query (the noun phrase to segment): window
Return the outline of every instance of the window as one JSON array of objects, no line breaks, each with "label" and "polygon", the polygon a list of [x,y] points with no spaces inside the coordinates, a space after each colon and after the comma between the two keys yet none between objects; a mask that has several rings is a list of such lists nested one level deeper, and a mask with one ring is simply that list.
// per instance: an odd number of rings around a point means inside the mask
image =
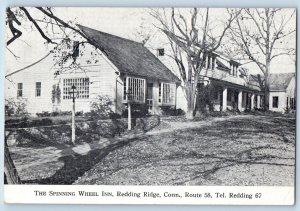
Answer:
[{"label": "window", "polygon": [[89,97],[89,78],[71,78],[67,79],[63,79],[63,99],[70,99],[73,97],[68,93],[70,93],[72,85],[75,85],[77,93],[76,96],[76,98],[81,99],[88,99]]},{"label": "window", "polygon": [[127,98],[127,80],[128,79],[124,78],[123,91],[123,100],[126,100]]},{"label": "window", "polygon": [[272,104],[273,108],[278,108],[279,99],[278,96],[273,96],[272,100],[273,98]]},{"label": "window", "polygon": [[18,83],[17,88],[18,88],[17,91],[17,97],[22,97],[23,95],[23,83]]},{"label": "window", "polygon": [[175,94],[176,86],[175,84],[165,83],[160,83],[159,86],[159,103],[166,104],[175,104]]},{"label": "window", "polygon": [[41,95],[41,82],[36,82],[36,97],[40,97]]},{"label": "window", "polygon": [[160,48],[158,49],[157,50],[158,56],[164,56],[164,48]]},{"label": "window", "polygon": [[[124,80],[124,86],[123,99],[125,100],[129,100],[135,102],[141,102],[141,103],[145,102],[145,90],[146,86],[145,79],[130,77],[126,77]],[[127,94],[130,93],[130,95]]]},{"label": "window", "polygon": [[162,94],[162,85],[163,84],[159,83],[159,98],[158,102],[161,103],[162,101],[162,96],[161,98]]},{"label": "window", "polygon": [[290,98],[290,108],[292,109],[296,109],[296,103],[294,98]]}]

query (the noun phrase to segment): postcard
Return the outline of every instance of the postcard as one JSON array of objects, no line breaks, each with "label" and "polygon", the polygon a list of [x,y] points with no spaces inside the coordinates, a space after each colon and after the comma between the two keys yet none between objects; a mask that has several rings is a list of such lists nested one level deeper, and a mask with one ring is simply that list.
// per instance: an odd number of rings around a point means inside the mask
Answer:
[{"label": "postcard", "polygon": [[200,204],[223,205],[293,205],[295,201],[296,79],[296,8],[130,8],[64,7],[6,7],[5,123],[4,203],[62,204]]}]

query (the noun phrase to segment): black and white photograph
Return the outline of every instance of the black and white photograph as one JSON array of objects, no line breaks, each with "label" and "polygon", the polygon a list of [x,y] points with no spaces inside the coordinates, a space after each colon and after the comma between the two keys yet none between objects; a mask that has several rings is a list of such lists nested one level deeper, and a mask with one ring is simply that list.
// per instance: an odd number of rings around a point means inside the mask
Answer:
[{"label": "black and white photograph", "polygon": [[[57,203],[100,203],[219,204],[294,204],[295,172],[296,104],[296,8],[170,8],[66,7],[16,7],[6,7],[5,38],[5,102],[4,195],[7,203]],[[28,188],[26,201],[13,195],[14,191],[24,191]],[[279,193],[286,193],[283,198]]]}]

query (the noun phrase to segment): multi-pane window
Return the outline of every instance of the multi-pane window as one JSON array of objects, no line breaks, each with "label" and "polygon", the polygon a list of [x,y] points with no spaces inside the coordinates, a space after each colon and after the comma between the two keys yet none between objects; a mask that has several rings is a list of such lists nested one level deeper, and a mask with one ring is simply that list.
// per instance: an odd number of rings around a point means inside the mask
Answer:
[{"label": "multi-pane window", "polygon": [[41,82],[36,82],[36,97],[40,97],[41,95]]},{"label": "multi-pane window", "polygon": [[70,94],[72,91],[72,86],[74,85],[76,89],[75,90],[76,93],[75,94],[76,98],[81,99],[88,99],[89,97],[89,78],[66,78],[68,79],[63,79],[63,99],[72,99],[72,95]]},{"label": "multi-pane window", "polygon": [[290,98],[290,108],[292,109],[296,109],[296,105],[295,100],[294,98]]},{"label": "multi-pane window", "polygon": [[273,109],[274,108],[278,108],[278,103],[279,99],[278,96],[273,96],[272,101],[273,99],[272,104]]},{"label": "multi-pane window", "polygon": [[160,104],[162,101],[162,83],[159,83],[159,100],[158,100]]},{"label": "multi-pane window", "polygon": [[146,87],[145,79],[130,77],[126,77],[124,80],[124,88],[123,99],[129,101],[137,102],[141,102],[141,103],[145,102],[145,91]]},{"label": "multi-pane window", "polygon": [[172,105],[175,104],[175,96],[176,86],[175,84],[165,83],[160,83],[159,86],[159,103]]},{"label": "multi-pane window", "polygon": [[124,78],[123,89],[123,100],[127,100],[127,78]]},{"label": "multi-pane window", "polygon": [[17,86],[17,97],[22,97],[23,95],[23,83],[18,83]]}]

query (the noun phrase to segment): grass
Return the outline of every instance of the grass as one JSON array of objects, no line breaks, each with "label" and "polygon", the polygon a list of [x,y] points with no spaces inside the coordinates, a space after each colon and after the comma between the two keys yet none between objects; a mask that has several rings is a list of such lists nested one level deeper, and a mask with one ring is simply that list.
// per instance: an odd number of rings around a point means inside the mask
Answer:
[{"label": "grass", "polygon": [[150,136],[119,149],[111,153],[95,166],[76,182],[76,184],[133,185],[294,185],[295,133],[295,120],[290,120],[261,116],[257,117],[251,116],[246,117],[217,121],[209,125],[198,128],[188,129]]},{"label": "grass", "polygon": [[286,186],[294,184],[295,157],[295,119],[282,116],[236,115],[238,116],[213,118],[203,121],[180,121],[176,118],[164,119],[159,126],[139,138],[111,139],[104,139],[96,140],[92,143],[79,145],[74,147],[57,145],[42,148],[26,147],[11,147],[11,153],[21,178],[26,183],[49,184],[92,184],[115,185],[273,185]]}]

